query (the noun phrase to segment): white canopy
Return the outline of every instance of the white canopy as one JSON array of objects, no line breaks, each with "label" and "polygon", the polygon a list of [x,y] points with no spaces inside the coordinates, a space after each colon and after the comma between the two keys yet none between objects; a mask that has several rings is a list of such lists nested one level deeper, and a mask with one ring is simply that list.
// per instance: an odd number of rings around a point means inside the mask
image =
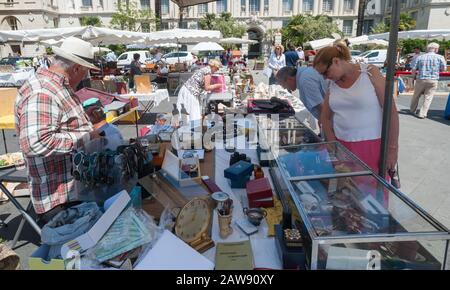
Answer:
[{"label": "white canopy", "polygon": [[161,47],[172,48],[181,47],[181,44],[171,43],[150,44],[135,43],[137,44],[131,44],[126,46],[127,49],[144,49]]},{"label": "white canopy", "polygon": [[130,44],[134,43],[151,44],[158,44],[170,42],[175,43],[196,43],[204,41],[219,41],[222,35],[220,31],[204,30],[178,29],[158,31],[149,33],[135,32],[98,27],[87,26],[85,27],[62,28],[23,30],[7,31],[0,31],[0,43],[11,42],[33,42],[52,41],[57,42],[62,39],[72,36],[78,37],[95,44],[100,44],[104,45],[113,44]]},{"label": "white canopy", "polygon": [[[399,31],[398,34],[398,39],[412,39],[416,38],[423,39],[438,39],[436,40],[450,39],[450,30],[448,29],[438,29],[436,30],[421,30]],[[378,34],[368,35],[369,39],[380,39],[389,40],[389,33],[381,33],[383,34]]]},{"label": "white canopy", "polygon": [[322,48],[328,46],[329,46],[337,39],[327,38],[322,38],[324,39],[315,40],[307,42],[306,44],[309,44],[314,50]]},{"label": "white canopy", "polygon": [[215,42],[200,42],[191,49],[193,51],[222,51],[225,49],[217,43]]},{"label": "white canopy", "polygon": [[154,32],[148,33],[148,37],[145,43],[148,44],[157,44],[166,42],[185,43],[196,43],[208,41],[218,41],[221,39],[222,35],[220,31],[212,30],[205,30],[183,29],[173,29],[171,30],[165,30]]},{"label": "white canopy", "polygon": [[369,36],[365,35],[361,35],[363,36],[353,37],[355,38],[349,38],[348,41],[349,41],[351,45],[357,45],[372,44],[383,45],[388,46],[389,45],[388,41],[387,41],[380,39],[369,39]]},{"label": "white canopy", "polygon": [[253,40],[237,38],[224,38],[219,41],[219,43],[226,44],[253,44],[258,42],[254,40]]}]

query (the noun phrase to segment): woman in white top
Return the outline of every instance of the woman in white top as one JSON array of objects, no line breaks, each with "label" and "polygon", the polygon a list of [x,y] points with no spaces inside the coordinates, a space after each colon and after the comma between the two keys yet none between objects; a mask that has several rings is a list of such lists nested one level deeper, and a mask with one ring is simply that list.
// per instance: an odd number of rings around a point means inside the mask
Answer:
[{"label": "woman in white top", "polygon": [[272,73],[269,79],[269,85],[276,84],[276,79],[275,77],[278,72],[281,68],[286,66],[286,63],[284,53],[284,47],[280,44],[279,44],[274,47],[274,51],[272,52],[268,62],[268,66],[272,71]]},{"label": "woman in white top", "polygon": [[[347,148],[370,167],[375,173],[379,173],[380,152],[381,144],[382,112],[384,101],[385,78],[381,74],[378,68],[372,65],[350,63],[351,57],[348,47],[343,43],[336,43],[335,45],[321,49],[315,57],[314,62],[314,68],[326,78],[331,80],[329,91],[326,96],[320,118],[327,141],[338,140]],[[387,170],[394,170],[397,162],[398,152],[399,119],[397,109],[394,101],[392,108],[387,160],[386,165]]]}]

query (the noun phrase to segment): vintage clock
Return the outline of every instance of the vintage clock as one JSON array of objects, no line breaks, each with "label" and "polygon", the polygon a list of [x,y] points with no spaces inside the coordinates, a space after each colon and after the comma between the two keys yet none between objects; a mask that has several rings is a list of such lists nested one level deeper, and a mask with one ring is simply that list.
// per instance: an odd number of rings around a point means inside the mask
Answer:
[{"label": "vintage clock", "polygon": [[183,207],[179,213],[176,221],[175,230],[176,235],[195,249],[200,252],[203,252],[214,246],[214,242],[211,239],[209,232],[210,225],[212,217],[212,212],[207,200],[200,198],[194,198]]}]

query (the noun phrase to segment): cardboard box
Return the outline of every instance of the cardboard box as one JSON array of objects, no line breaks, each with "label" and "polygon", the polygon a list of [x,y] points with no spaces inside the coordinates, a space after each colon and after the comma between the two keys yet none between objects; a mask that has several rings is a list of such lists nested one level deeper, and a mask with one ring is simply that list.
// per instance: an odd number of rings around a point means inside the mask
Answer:
[{"label": "cardboard box", "polygon": [[104,204],[105,212],[89,231],[73,240],[70,241],[64,244],[61,249],[61,255],[64,259],[71,256],[70,251],[76,251],[81,253],[96,245],[108,230],[117,218],[121,213],[127,206],[131,199],[127,191],[122,189],[122,191],[113,196],[107,200],[106,200]]},{"label": "cardboard box", "polygon": [[45,245],[40,246],[37,250],[32,253],[28,260],[29,269],[32,270],[65,270],[65,263],[63,259],[52,259],[49,261],[45,260],[47,259],[50,248],[50,247],[51,246],[43,244]]}]

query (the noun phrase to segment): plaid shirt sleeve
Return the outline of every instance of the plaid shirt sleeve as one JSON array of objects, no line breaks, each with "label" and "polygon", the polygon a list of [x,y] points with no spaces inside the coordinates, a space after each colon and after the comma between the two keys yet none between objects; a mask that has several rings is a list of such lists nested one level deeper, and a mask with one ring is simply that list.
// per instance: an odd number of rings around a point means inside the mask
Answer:
[{"label": "plaid shirt sleeve", "polygon": [[19,120],[19,127],[22,128],[20,132],[19,141],[24,154],[28,156],[35,156],[46,157],[57,154],[66,154],[72,151],[75,145],[80,145],[74,143],[74,134],[62,131],[58,126],[62,113],[59,105],[55,98],[48,94],[41,92],[36,92],[26,99],[24,106],[28,109],[22,112]]}]

